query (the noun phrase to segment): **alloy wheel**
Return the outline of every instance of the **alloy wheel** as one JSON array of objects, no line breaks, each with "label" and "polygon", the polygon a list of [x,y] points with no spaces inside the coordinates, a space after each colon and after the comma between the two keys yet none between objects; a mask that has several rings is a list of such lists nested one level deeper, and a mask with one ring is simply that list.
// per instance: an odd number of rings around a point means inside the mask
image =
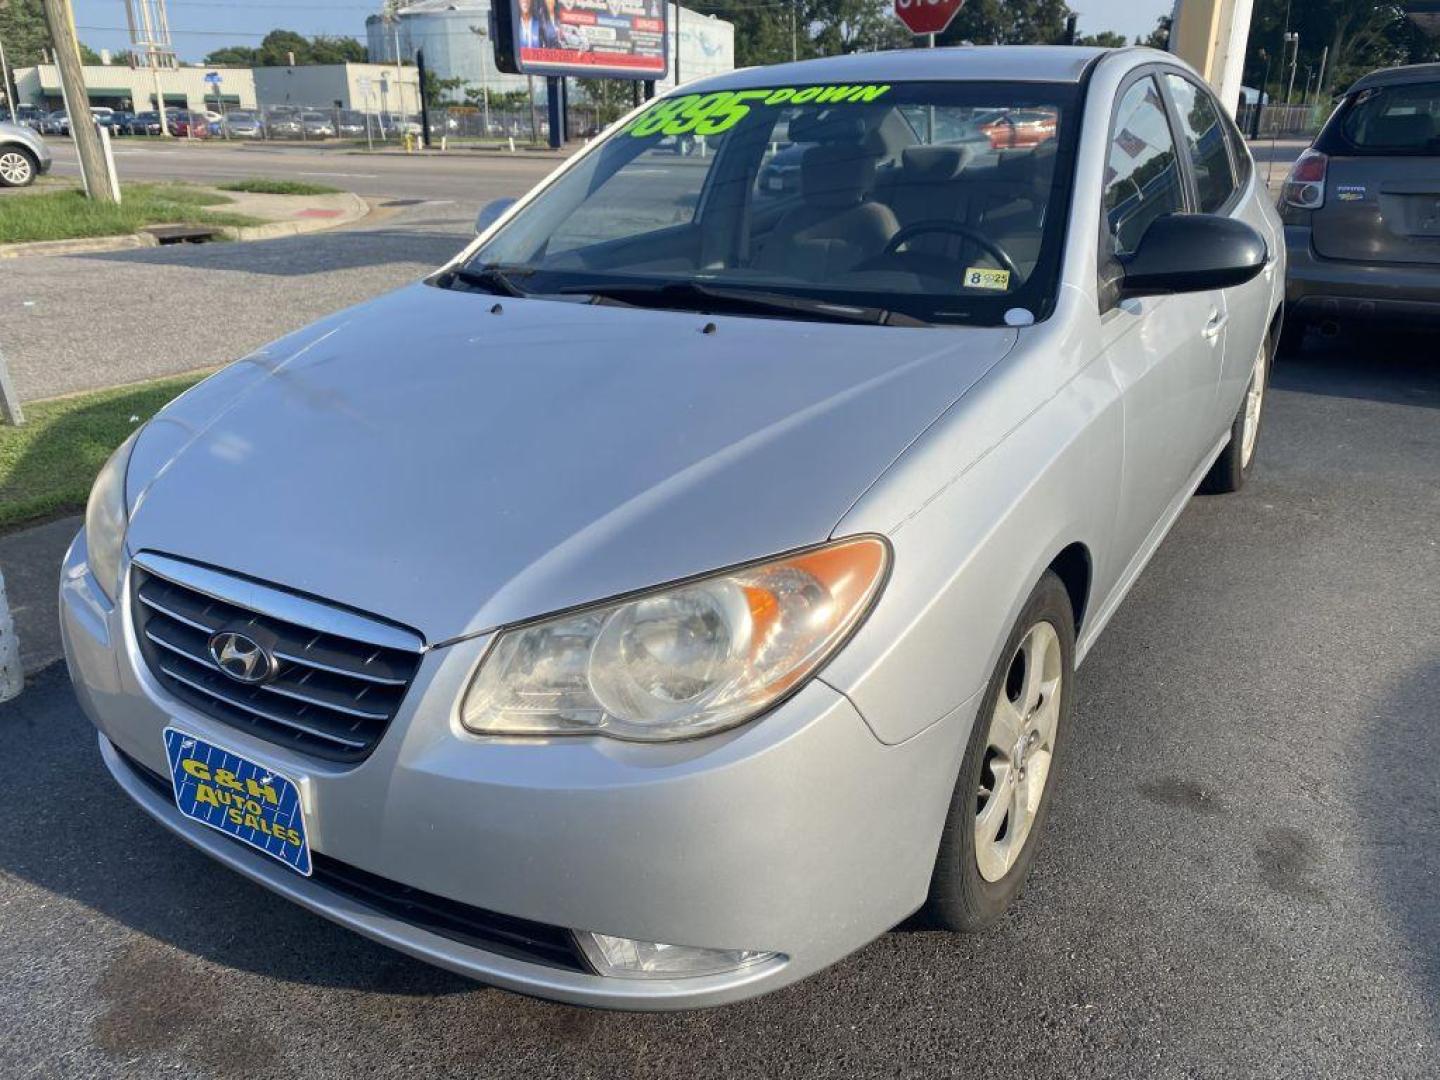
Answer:
[{"label": "alloy wheel", "polygon": [[30,181],[33,169],[29,159],[23,154],[14,150],[0,152],[0,182],[10,186],[23,186]]},{"label": "alloy wheel", "polygon": [[976,858],[981,877],[990,882],[1000,881],[1020,857],[1038,812],[1050,774],[1060,713],[1064,669],[1060,639],[1050,622],[1041,621],[1030,628],[1011,659],[1006,678],[991,715],[978,792],[975,824]]},{"label": "alloy wheel", "polygon": [[1263,341],[1252,371],[1252,376],[1247,390],[1244,407],[1244,418],[1241,443],[1241,469],[1248,467],[1254,454],[1260,423],[1266,379],[1267,352]]}]

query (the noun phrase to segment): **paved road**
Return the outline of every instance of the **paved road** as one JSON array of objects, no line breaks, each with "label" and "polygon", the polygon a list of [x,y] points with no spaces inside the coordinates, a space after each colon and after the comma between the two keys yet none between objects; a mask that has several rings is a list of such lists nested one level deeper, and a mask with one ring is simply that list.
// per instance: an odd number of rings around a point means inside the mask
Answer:
[{"label": "paved road", "polygon": [[[322,316],[412,281],[451,257],[471,237],[478,207],[495,197],[522,194],[557,164],[553,160],[472,155],[445,159],[351,155],[332,151],[121,148],[120,168],[126,176],[201,181],[256,175],[320,179],[364,193],[378,206],[376,214],[353,228],[256,243],[169,247],[83,256],[28,258],[7,263],[0,275],[0,342],[22,399],[30,400],[224,363]],[[66,146],[57,155],[64,173],[74,153]]]},{"label": "paved road", "polygon": [[1440,1074],[1440,753],[1440,547],[1440,372],[1423,340],[1370,338],[1363,344],[1323,343],[1276,371],[1256,479],[1243,495],[1194,502],[1081,672],[1073,742],[1033,881],[1018,907],[992,932],[968,939],[917,931],[892,932],[837,967],[766,999],[696,1015],[642,1016],[586,1012],[482,988],[400,957],[298,910],[209,862],[150,823],[109,781],[61,672],[53,668],[0,714],[0,1074],[14,1077],[204,1075],[579,1077],[925,1076],[1010,1077],[1432,1077]]},{"label": "paved road", "polygon": [[[393,153],[365,154],[340,146],[321,147],[293,146],[272,143],[184,145],[182,140],[171,146],[118,139],[114,142],[117,168],[123,181],[176,180],[215,182],[258,176],[291,178],[329,184],[370,197],[452,199],[477,205],[491,198],[523,191],[558,162],[551,153],[518,152],[514,155],[484,154],[458,150],[446,155],[407,156]],[[79,176],[73,145],[67,140],[52,140],[58,176]]]}]

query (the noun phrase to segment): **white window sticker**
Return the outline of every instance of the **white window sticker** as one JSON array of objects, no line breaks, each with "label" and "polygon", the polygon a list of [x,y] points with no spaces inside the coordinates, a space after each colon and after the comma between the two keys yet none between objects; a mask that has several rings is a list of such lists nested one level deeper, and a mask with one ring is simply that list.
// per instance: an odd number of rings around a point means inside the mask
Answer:
[{"label": "white window sticker", "polygon": [[1009,289],[1010,272],[1002,269],[979,267],[969,267],[964,271],[963,287],[1004,291]]}]

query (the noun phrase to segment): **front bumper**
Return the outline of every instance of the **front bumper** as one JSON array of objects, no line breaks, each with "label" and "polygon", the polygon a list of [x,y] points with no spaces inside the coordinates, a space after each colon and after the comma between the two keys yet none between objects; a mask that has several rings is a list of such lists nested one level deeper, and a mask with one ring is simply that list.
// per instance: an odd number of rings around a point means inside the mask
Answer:
[{"label": "front bumper", "polygon": [[[113,609],[88,574],[83,532],[67,554],[61,581],[61,622],[69,667],[81,705],[99,729],[102,755],[121,787],[161,824],[233,869],[333,921],[429,962],[508,989],[579,1004],[636,1009],[688,1008],[726,1003],[778,988],[837,961],[894,925],[922,904],[973,711],[970,703],[900,746],[880,744],[847,699],[817,680],[755,724],[705,739],[665,745],[634,745],[601,738],[483,739],[460,729],[454,706],[486,642],[481,639],[427,651],[403,706],[371,756],[357,766],[335,766],[249,736],[171,699],[149,674],[135,644],[126,589]],[[351,867],[461,904],[558,927],[682,945],[774,951],[783,957],[725,974],[681,979],[630,979],[559,970],[457,942],[334,891],[183,817],[124,757],[163,775],[167,769],[161,733],[169,723],[278,769],[300,784],[312,850]]]},{"label": "front bumper", "polygon": [[1421,322],[1440,321],[1440,268],[1408,264],[1365,263],[1321,258],[1314,252],[1309,226],[1286,225],[1285,232],[1287,249],[1286,310],[1310,321],[1329,319],[1382,319],[1399,322]]}]

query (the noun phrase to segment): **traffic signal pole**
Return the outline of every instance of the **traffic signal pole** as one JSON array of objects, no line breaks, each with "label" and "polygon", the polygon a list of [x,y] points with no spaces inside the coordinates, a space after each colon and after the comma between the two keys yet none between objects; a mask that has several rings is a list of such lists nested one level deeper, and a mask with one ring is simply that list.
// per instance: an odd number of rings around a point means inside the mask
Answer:
[{"label": "traffic signal pole", "polygon": [[88,197],[99,203],[116,203],[118,187],[103,148],[89,107],[70,0],[43,0],[43,6],[49,29],[67,112],[70,118],[71,135],[75,144]]}]

